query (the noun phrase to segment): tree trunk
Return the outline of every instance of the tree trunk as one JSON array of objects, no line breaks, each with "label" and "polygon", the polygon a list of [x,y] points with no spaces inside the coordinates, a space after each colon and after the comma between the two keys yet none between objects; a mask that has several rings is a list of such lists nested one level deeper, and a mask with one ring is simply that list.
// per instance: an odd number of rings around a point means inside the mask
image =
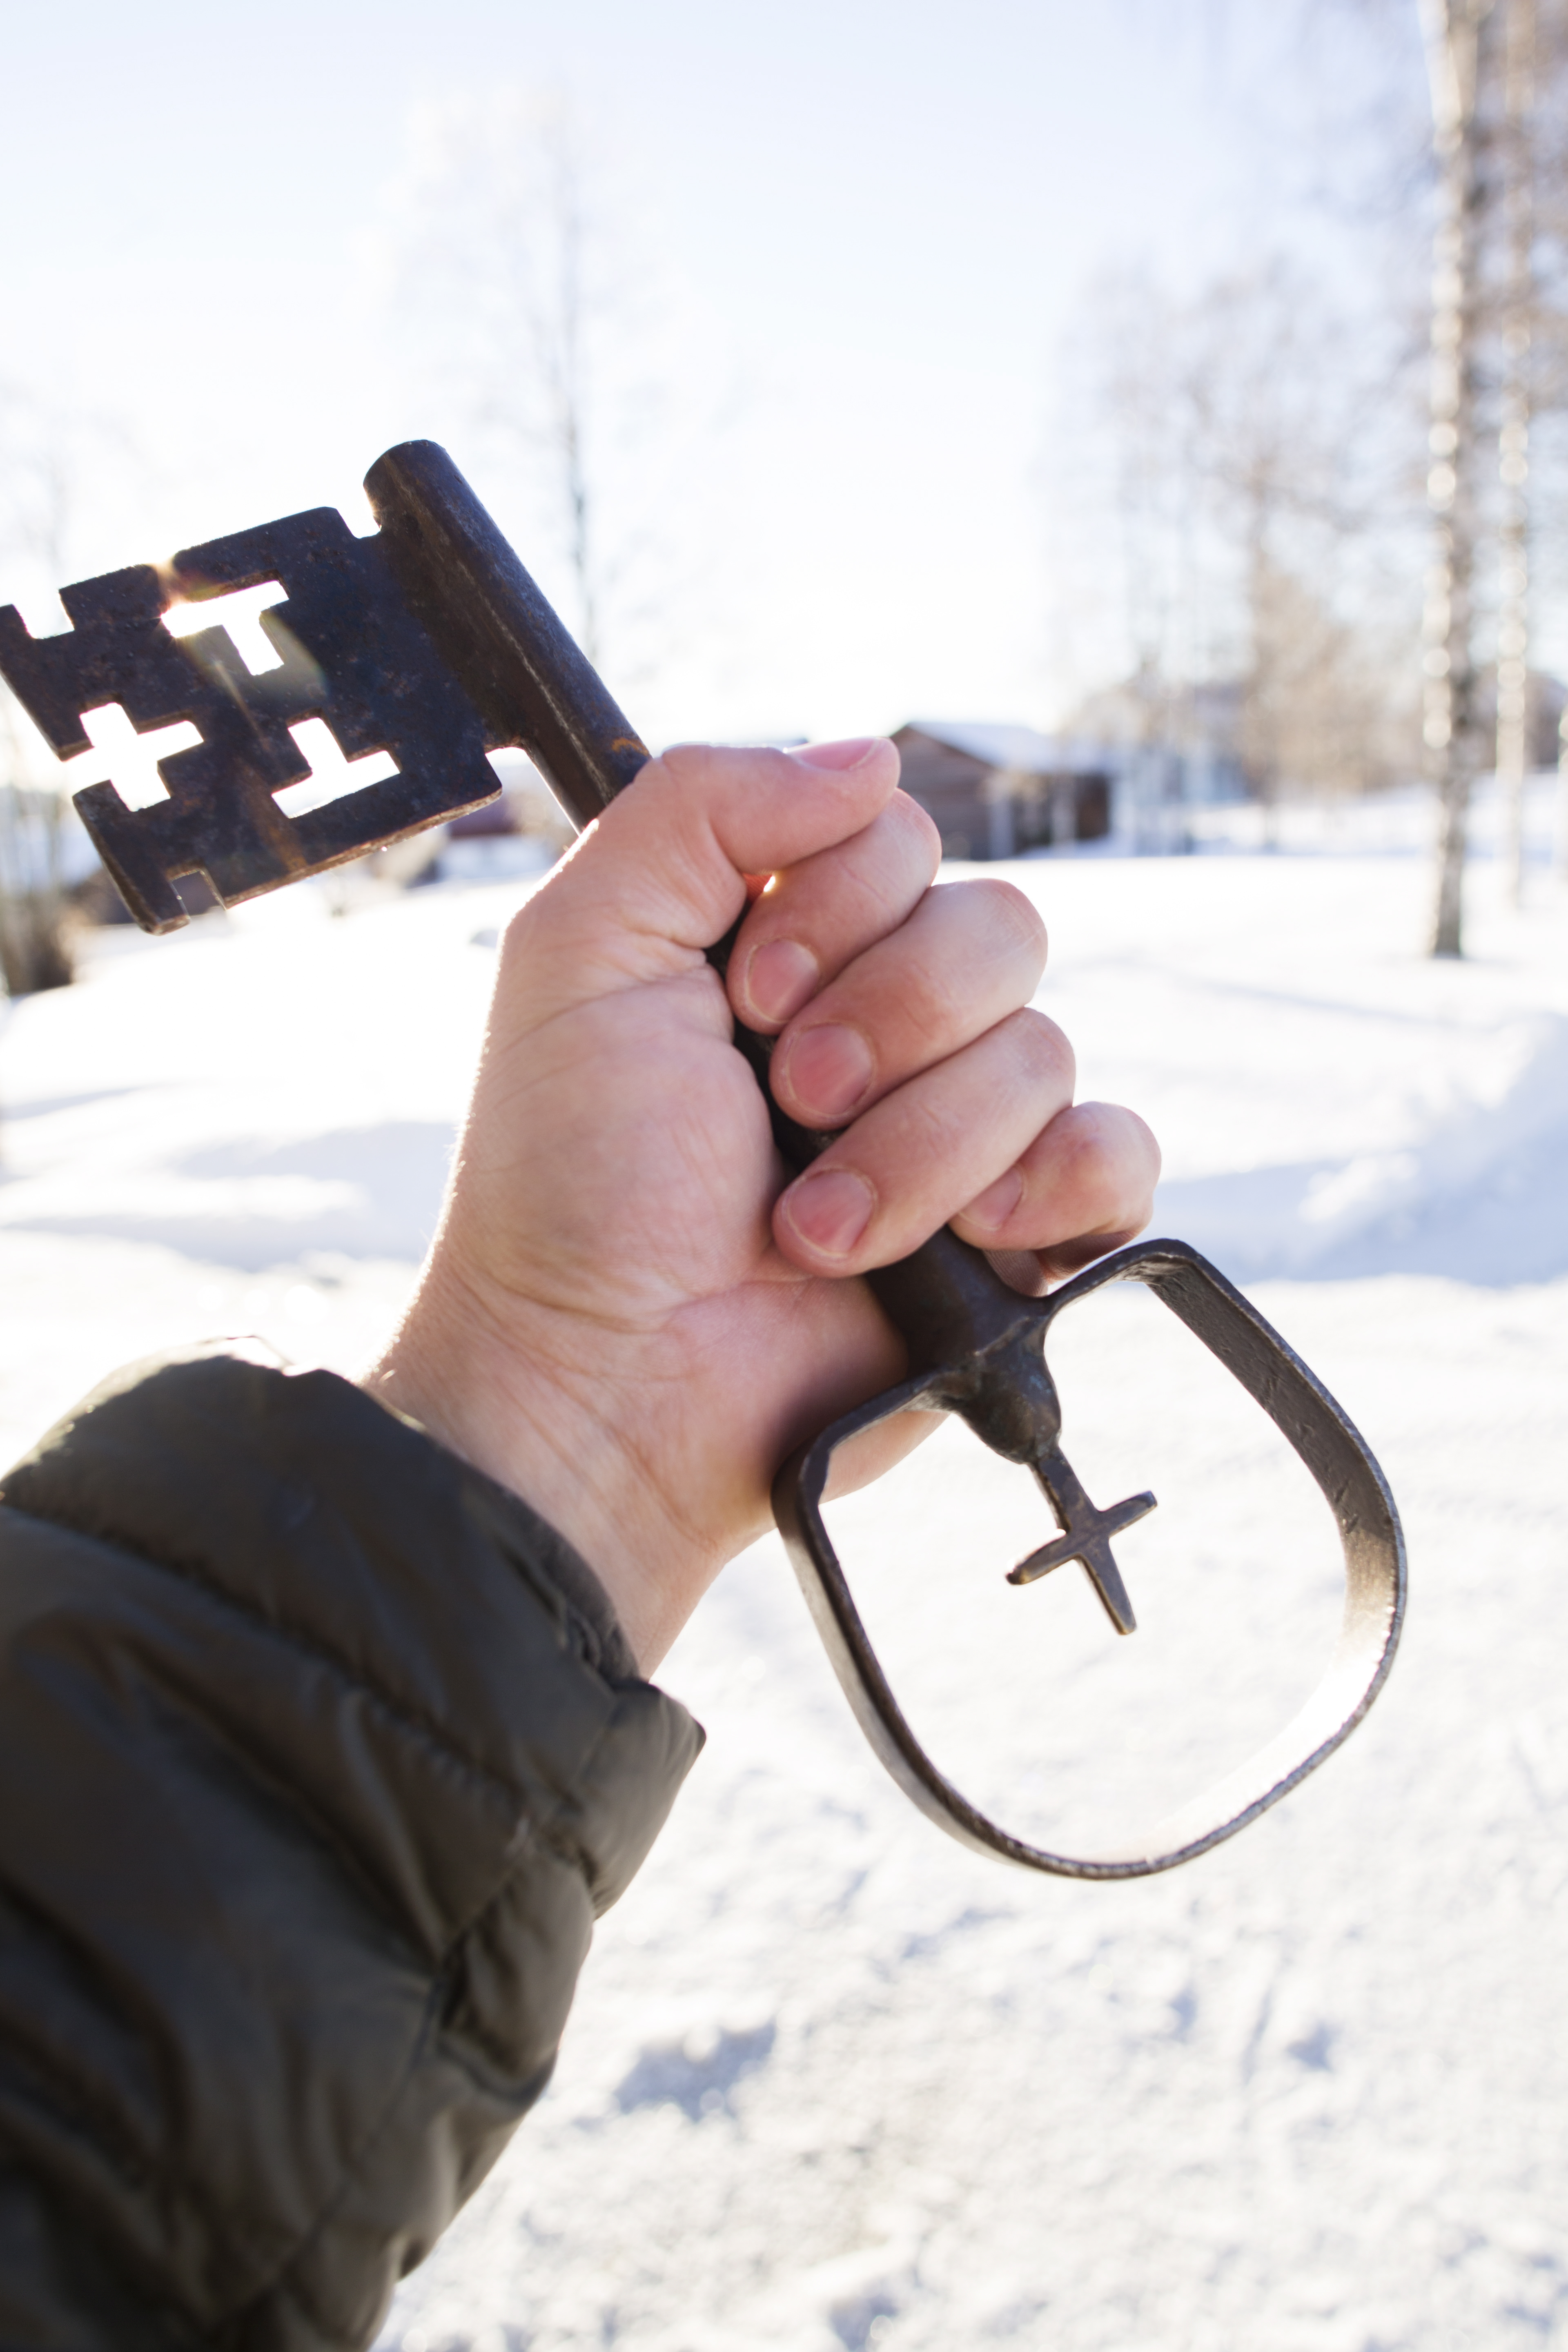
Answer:
[{"label": "tree trunk", "polygon": [[7,995],[14,998],[70,984],[75,975],[65,924],[66,902],[55,896],[37,893],[20,898],[0,897],[0,975]]},{"label": "tree trunk", "polygon": [[1525,785],[1528,765],[1529,528],[1528,496],[1531,332],[1533,320],[1531,119],[1534,79],[1535,0],[1506,0],[1505,205],[1508,251],[1502,331],[1503,377],[1499,443],[1500,499],[1496,772],[1505,826],[1505,862],[1510,893],[1516,907],[1523,901]]},{"label": "tree trunk", "polygon": [[1482,758],[1473,635],[1473,602],[1479,520],[1479,434],[1480,251],[1490,188],[1479,99],[1489,81],[1498,29],[1494,0],[1421,0],[1433,102],[1435,150],[1440,169],[1439,215],[1434,247],[1429,500],[1435,521],[1435,550],[1426,586],[1425,738],[1436,767],[1439,803],[1437,885],[1432,950],[1438,957],[1462,954],[1462,899],[1470,799]]},{"label": "tree trunk", "polygon": [[12,998],[69,984],[74,977],[69,908],[60,879],[60,834],[66,804],[54,795],[25,794],[15,785],[0,785],[0,983]]}]

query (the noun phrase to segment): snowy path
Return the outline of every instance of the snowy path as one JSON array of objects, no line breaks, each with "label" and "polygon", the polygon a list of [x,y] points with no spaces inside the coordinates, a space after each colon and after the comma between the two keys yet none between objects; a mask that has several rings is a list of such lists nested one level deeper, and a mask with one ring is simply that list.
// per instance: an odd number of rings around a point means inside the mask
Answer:
[{"label": "snowy path", "polygon": [[[1169,1175],[1156,1227],[1186,1234],[1237,1276],[1334,1390],[1378,1450],[1405,1512],[1415,1572],[1411,1625],[1393,1684],[1363,1731],[1310,1785],[1231,1846],[1169,1879],[1103,1888],[1035,1882],[953,1848],[910,1811],[860,1744],[773,1546],[738,1564],[673,1654],[664,1677],[706,1721],[710,1743],[647,1870],[599,1934],[553,2089],[492,2180],[392,2315],[387,2345],[656,2352],[944,2352],[993,2342],[1071,2352],[1502,2352],[1568,2339],[1567,2053],[1558,2019],[1568,1971],[1568,935],[1561,904],[1505,917],[1479,876],[1472,961],[1439,969],[1416,957],[1426,876],[1397,856],[1022,865],[1054,936],[1045,1003],[1076,1039],[1084,1091],[1135,1101],[1162,1133]],[[81,988],[21,1006],[0,1036],[0,1443],[12,1454],[109,1366],[178,1338],[260,1328],[295,1357],[353,1368],[395,1313],[430,1220],[482,1013],[503,893],[439,888],[332,923],[305,890],[160,944],[112,939]],[[1069,1820],[1142,1774],[1198,1772],[1313,1670],[1324,1627],[1324,1565],[1251,1429],[1160,1387],[1164,1356],[1113,1328],[1083,1348],[1079,1433],[1092,1451],[1110,1395],[1163,1507],[1124,1553],[1146,1632],[1112,1644],[1076,1582],[1008,1594],[1059,1684],[1037,1723],[1046,1805]],[[888,1504],[900,1546],[978,1519],[1006,1565],[1006,1512],[932,1447]],[[1018,1729],[984,1685],[966,1706],[957,1667],[932,1696],[981,1773]],[[1163,1749],[1149,1737],[1141,1698],[1180,1680],[1195,1696]],[[1200,1643],[1184,1596],[1203,1590],[1226,1604]]]}]

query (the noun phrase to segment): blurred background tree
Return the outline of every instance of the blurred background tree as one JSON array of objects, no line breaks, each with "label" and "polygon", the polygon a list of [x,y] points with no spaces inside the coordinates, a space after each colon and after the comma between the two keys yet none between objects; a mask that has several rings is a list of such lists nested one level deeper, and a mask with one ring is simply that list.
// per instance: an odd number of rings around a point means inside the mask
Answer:
[{"label": "blurred background tree", "polygon": [[461,423],[489,496],[592,660],[614,673],[624,693],[666,649],[681,600],[679,561],[667,519],[684,493],[678,474],[694,417],[676,418],[664,361],[669,307],[656,261],[640,246],[635,200],[562,92],[510,87],[426,110],[414,124],[405,169],[388,195],[383,239],[382,297],[385,329],[416,403]]},{"label": "blurred background tree", "polygon": [[1471,793],[1484,759],[1476,623],[1477,571],[1486,501],[1483,356],[1489,320],[1484,272],[1493,241],[1501,148],[1496,109],[1502,16],[1496,0],[1422,0],[1438,187],[1432,279],[1428,499],[1435,520],[1425,609],[1425,740],[1433,756],[1438,788],[1437,877],[1432,952],[1457,957],[1462,948],[1462,888]]},{"label": "blurred background tree", "polygon": [[[1448,957],[1463,952],[1463,884],[1471,798],[1477,776],[1493,768],[1504,806],[1504,853],[1515,903],[1523,895],[1525,782],[1539,748],[1531,740],[1541,697],[1531,666],[1533,551],[1561,536],[1562,463],[1556,431],[1568,407],[1568,289],[1563,245],[1568,203],[1568,10],[1562,0],[1419,0],[1430,88],[1436,207],[1432,272],[1428,499],[1435,527],[1425,612],[1426,735],[1438,789],[1437,873],[1432,951]],[[1488,618],[1494,644],[1489,666],[1482,656]]]},{"label": "blurred background tree", "polygon": [[[1345,315],[1299,263],[1283,255],[1213,279],[1184,302],[1139,271],[1120,274],[1088,289],[1073,335],[1076,381],[1063,435],[1078,509],[1066,570],[1091,571],[1110,550],[1132,681],[1121,729],[1147,742],[1164,736],[1237,762],[1263,805],[1270,839],[1285,791],[1341,796],[1373,789],[1408,775],[1415,751],[1414,699],[1405,652],[1410,607],[1405,446],[1411,401],[1404,341]],[[1102,694],[1081,705],[1073,724],[1104,727],[1111,709]]]},{"label": "blurred background tree", "polygon": [[[1324,218],[1354,225],[1370,263],[1360,285],[1285,251],[1216,274],[1184,294],[1140,267],[1102,275],[1086,289],[1064,344],[1050,467],[1056,563],[1069,616],[1121,646],[1122,681],[1079,700],[1070,722],[1233,759],[1264,807],[1268,839],[1284,795],[1361,793],[1427,771],[1437,797],[1432,951],[1462,952],[1463,885],[1476,782],[1496,772],[1504,857],[1516,900],[1524,888],[1526,780],[1552,756],[1564,689],[1534,658],[1542,605],[1568,593],[1568,0],[1307,0],[1297,15],[1304,48],[1336,14],[1386,35],[1381,86],[1358,119],[1330,102],[1317,197]],[[1564,755],[1560,854],[1568,861],[1568,752]],[[1425,222],[1432,261],[1424,301],[1417,249]]]},{"label": "blurred background tree", "polygon": [[[10,997],[68,984],[74,975],[70,913],[64,873],[64,839],[71,812],[53,760],[38,760],[28,742],[22,716],[8,689],[0,682],[0,980]],[[45,404],[18,387],[0,384],[0,554],[11,577],[21,572],[58,585],[67,579],[67,529],[75,471],[66,441]]]}]

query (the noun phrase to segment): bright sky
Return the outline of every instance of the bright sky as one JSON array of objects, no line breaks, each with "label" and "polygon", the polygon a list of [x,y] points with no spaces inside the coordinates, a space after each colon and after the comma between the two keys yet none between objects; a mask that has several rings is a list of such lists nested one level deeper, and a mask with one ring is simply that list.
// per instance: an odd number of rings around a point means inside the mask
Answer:
[{"label": "bright sky", "polygon": [[[1039,481],[1056,357],[1079,288],[1108,263],[1141,257],[1182,283],[1289,238],[1353,271],[1354,245],[1305,201],[1326,152],[1352,137],[1373,67],[1342,13],[1265,0],[269,0],[266,7],[9,0],[0,112],[0,314],[7,327],[0,378],[125,429],[133,456],[100,455],[73,526],[72,572],[100,571],[302,507],[334,500],[366,528],[358,480],[383,446],[419,431],[444,441],[489,496],[460,398],[433,395],[391,342],[375,273],[416,110],[515,87],[565,91],[607,159],[640,251],[656,254],[689,373],[674,395],[701,425],[668,518],[671,573],[688,583],[656,674],[610,681],[647,734],[857,731],[921,714],[1049,721],[1055,715]],[[523,558],[564,598],[556,550],[522,544]]]}]

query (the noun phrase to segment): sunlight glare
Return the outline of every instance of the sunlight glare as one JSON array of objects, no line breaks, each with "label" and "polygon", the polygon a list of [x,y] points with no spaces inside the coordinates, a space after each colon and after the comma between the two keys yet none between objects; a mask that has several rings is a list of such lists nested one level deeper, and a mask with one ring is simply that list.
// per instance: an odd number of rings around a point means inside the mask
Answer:
[{"label": "sunlight glare", "polygon": [[197,600],[183,600],[171,605],[163,616],[165,628],[178,639],[215,627],[225,627],[239,656],[252,675],[260,675],[282,667],[282,657],[258,625],[260,614],[285,602],[286,592],[278,581],[268,581],[250,587]]}]

